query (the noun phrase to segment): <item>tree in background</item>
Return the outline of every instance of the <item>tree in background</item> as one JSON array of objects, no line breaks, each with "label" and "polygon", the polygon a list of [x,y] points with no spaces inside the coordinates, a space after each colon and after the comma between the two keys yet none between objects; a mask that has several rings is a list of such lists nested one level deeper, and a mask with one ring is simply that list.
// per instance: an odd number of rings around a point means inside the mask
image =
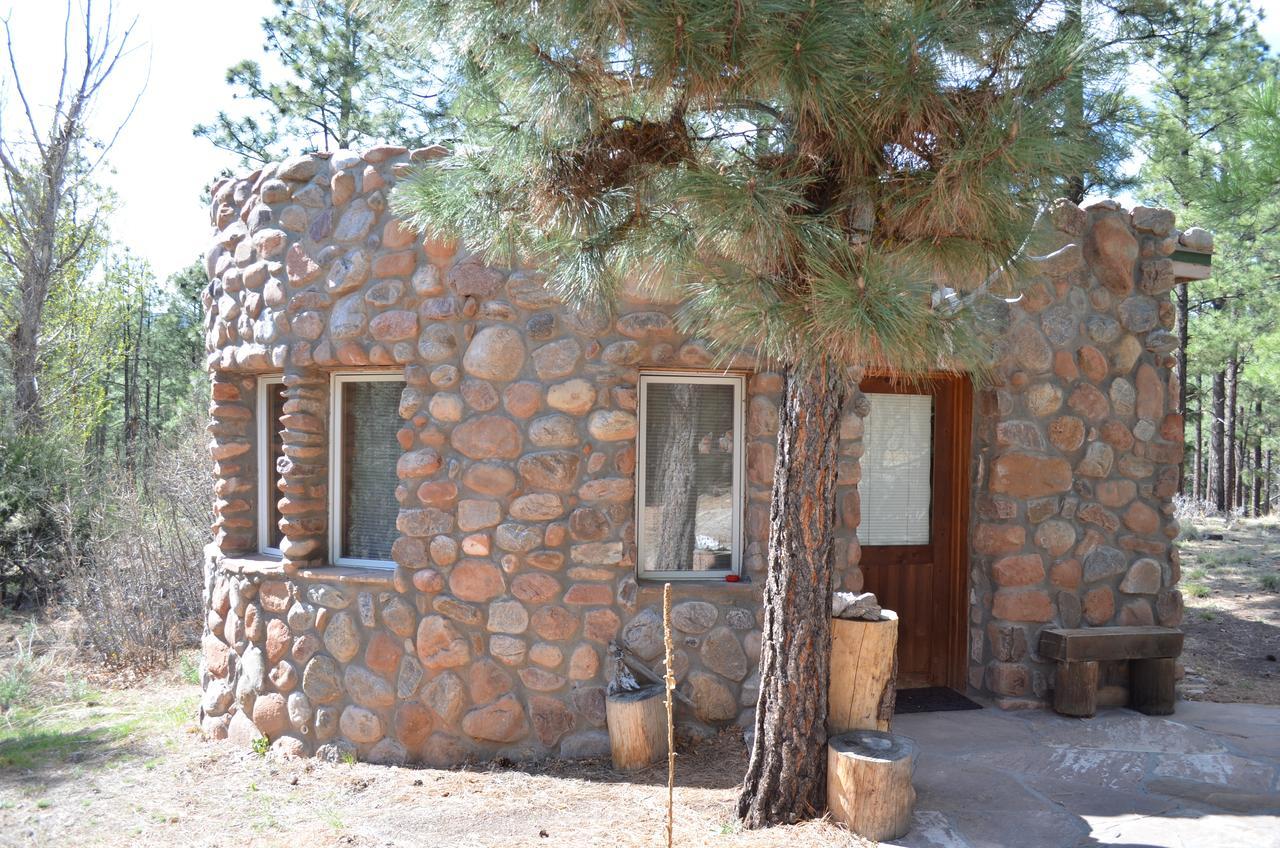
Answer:
[{"label": "tree in background", "polygon": [[461,236],[469,248],[495,263],[536,262],[565,301],[582,309],[609,310],[622,283],[673,290],[683,299],[682,329],[712,338],[723,355],[748,348],[786,371],[774,477],[756,738],[737,811],[751,828],[816,816],[825,808],[825,729],[839,420],[853,369],[887,367],[905,375],[975,366],[990,349],[975,309],[932,309],[937,287],[982,288],[1023,246],[1034,214],[1062,174],[1084,168],[1061,125],[1063,84],[1080,55],[1077,29],[1063,32],[1060,16],[1043,1],[855,3],[832,0],[785,0],[765,6],[708,0],[672,6],[660,0],[499,3],[476,0],[385,0],[395,28],[429,57],[447,49],[456,60],[456,119],[464,131],[454,157],[420,170],[396,195],[397,208],[429,236]]},{"label": "tree in background", "polygon": [[5,331],[4,353],[12,384],[12,416],[15,428],[22,434],[38,434],[43,422],[41,376],[46,310],[52,297],[71,294],[65,287],[72,286],[94,263],[102,244],[102,193],[91,184],[91,176],[115,140],[96,144],[89,138],[85,122],[128,46],[132,28],[116,29],[110,5],[105,15],[95,14],[93,2],[87,2],[78,18],[67,3],[59,83],[48,108],[27,95],[13,52],[13,34],[6,19],[4,26],[11,78],[25,124],[21,129],[0,125],[0,175],[4,180],[0,204],[0,256],[7,266],[0,276],[0,323]]},{"label": "tree in background", "polygon": [[302,149],[350,148],[389,141],[401,144],[421,144],[440,117],[439,82],[422,69],[431,63],[406,60],[403,54],[394,50],[374,31],[367,16],[344,0],[273,0],[277,13],[261,21],[265,36],[263,48],[273,65],[277,61],[284,71],[278,81],[256,61],[245,60],[228,69],[226,80],[235,90],[234,98],[244,100],[257,109],[256,113],[237,118],[221,110],[213,122],[196,126],[193,133],[240,157],[242,165],[256,165],[283,158]]}]

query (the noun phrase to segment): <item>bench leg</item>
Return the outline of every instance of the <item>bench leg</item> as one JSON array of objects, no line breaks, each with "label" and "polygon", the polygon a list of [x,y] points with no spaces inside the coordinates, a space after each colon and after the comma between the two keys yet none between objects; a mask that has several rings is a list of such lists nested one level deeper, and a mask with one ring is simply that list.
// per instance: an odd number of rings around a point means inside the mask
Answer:
[{"label": "bench leg", "polygon": [[1174,713],[1175,688],[1175,658],[1170,658],[1133,659],[1130,664],[1130,707],[1147,715],[1170,715]]},{"label": "bench leg", "polygon": [[1054,699],[1054,710],[1060,714],[1079,717],[1092,717],[1096,712],[1098,673],[1098,663],[1094,661],[1071,661],[1058,663]]}]

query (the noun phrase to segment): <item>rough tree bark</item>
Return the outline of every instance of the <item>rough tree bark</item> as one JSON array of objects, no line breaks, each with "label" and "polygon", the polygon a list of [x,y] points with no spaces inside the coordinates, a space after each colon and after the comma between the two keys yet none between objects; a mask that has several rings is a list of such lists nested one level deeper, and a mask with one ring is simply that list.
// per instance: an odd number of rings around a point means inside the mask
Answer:
[{"label": "rough tree bark", "polygon": [[1239,363],[1238,355],[1233,351],[1228,363],[1225,376],[1224,425],[1225,429],[1224,446],[1224,466],[1225,510],[1230,511],[1236,506],[1237,468],[1236,454],[1237,442],[1237,410]]},{"label": "rough tree bark", "polygon": [[1213,375],[1212,404],[1212,415],[1210,445],[1210,483],[1214,505],[1219,512],[1226,511],[1226,479],[1224,454],[1225,382],[1225,371],[1219,370]]},{"label": "rough tree bark", "polygon": [[770,517],[769,559],[763,599],[764,617],[760,665],[761,679],[751,757],[738,802],[738,814],[748,828],[801,821],[820,815],[825,806],[826,752],[826,721],[829,672],[831,598],[836,504],[834,494],[838,464],[839,422],[847,391],[845,370],[826,360],[807,374],[789,373],[780,418]]},{"label": "rough tree bark", "polygon": [[666,445],[661,457],[658,476],[662,497],[656,567],[665,571],[692,567],[696,510],[696,490],[695,485],[697,424],[694,407],[694,385],[685,383],[669,385],[670,399]]},{"label": "rough tree bark", "polygon": [[1262,401],[1257,399],[1254,406],[1254,420],[1257,424],[1259,432],[1255,437],[1253,447],[1253,514],[1255,518],[1263,515],[1263,478],[1261,473],[1263,465],[1262,440],[1262,416],[1263,410]]},{"label": "rough tree bark", "polygon": [[1195,459],[1193,489],[1193,497],[1197,502],[1206,499],[1204,480],[1204,453],[1203,430],[1204,399],[1201,384],[1201,377],[1197,374],[1197,388],[1196,392],[1197,408],[1195,419]]}]

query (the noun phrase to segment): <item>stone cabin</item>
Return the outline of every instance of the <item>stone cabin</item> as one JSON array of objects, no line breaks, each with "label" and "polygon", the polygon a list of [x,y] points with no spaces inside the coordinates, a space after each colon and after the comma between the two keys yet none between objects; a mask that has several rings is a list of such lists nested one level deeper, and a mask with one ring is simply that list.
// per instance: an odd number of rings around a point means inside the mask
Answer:
[{"label": "stone cabin", "polygon": [[[677,333],[670,299],[627,291],[614,317],[566,308],[545,289],[537,270],[488,268],[455,243],[423,240],[388,211],[388,194],[410,165],[444,155],[441,149],[378,148],[299,157],[214,186],[205,296],[216,521],[206,555],[201,720],[206,733],[247,745],[261,735],[284,752],[448,765],[471,759],[590,756],[607,750],[604,703],[611,641],[660,668],[662,582],[673,582],[677,679],[696,708],[677,711],[687,733],[750,720],[756,702],[769,495],[782,376],[747,356],[716,369],[704,343]],[[1081,209],[1063,200],[1048,215],[1061,248],[1042,260],[1022,299],[1007,308],[1007,330],[993,354],[1000,385],[977,392],[963,377],[908,388],[865,374],[842,422],[837,579],[841,588],[871,590],[901,615],[900,684],[951,686],[1013,709],[1045,702],[1053,669],[1034,653],[1041,627],[1180,622],[1182,609],[1172,507],[1184,450],[1170,290],[1180,278],[1206,276],[1211,242],[1201,229],[1178,233],[1170,212],[1105,201]],[[1124,669],[1104,670],[1103,703],[1124,698]]]}]

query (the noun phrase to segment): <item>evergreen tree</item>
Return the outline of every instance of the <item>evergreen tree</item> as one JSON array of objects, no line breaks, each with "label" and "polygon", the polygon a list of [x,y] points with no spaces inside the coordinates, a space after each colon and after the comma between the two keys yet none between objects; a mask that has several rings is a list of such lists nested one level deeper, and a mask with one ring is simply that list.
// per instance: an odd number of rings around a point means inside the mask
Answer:
[{"label": "evergreen tree", "polygon": [[447,51],[456,59],[456,112],[463,139],[452,157],[423,168],[397,192],[397,209],[430,236],[458,236],[491,263],[537,262],[567,304],[609,310],[623,278],[680,294],[683,330],[710,338],[724,354],[746,348],[783,367],[787,376],[775,466],[755,743],[737,811],[754,828],[819,815],[825,805],[825,729],[839,420],[854,368],[889,368],[908,375],[970,367],[990,351],[976,295],[956,309],[931,306],[939,287],[982,289],[1023,249],[1034,214],[1063,175],[1084,168],[1062,126],[1064,84],[1080,54],[1078,27],[1063,29],[1061,7],[1021,0],[918,2],[651,0],[519,3],[472,0],[385,0],[394,26],[432,56]]},{"label": "evergreen tree", "polygon": [[258,62],[247,59],[228,69],[226,80],[235,90],[234,98],[246,100],[258,111],[238,117],[221,110],[213,122],[196,126],[193,133],[240,157],[242,165],[254,165],[284,158],[303,149],[349,148],[393,140],[397,143],[422,144],[441,113],[439,98],[433,93],[437,85],[421,63],[404,61],[373,29],[367,15],[352,9],[347,0],[273,0],[277,13],[262,21],[265,38],[263,50],[283,66],[284,77],[271,81]]}]

